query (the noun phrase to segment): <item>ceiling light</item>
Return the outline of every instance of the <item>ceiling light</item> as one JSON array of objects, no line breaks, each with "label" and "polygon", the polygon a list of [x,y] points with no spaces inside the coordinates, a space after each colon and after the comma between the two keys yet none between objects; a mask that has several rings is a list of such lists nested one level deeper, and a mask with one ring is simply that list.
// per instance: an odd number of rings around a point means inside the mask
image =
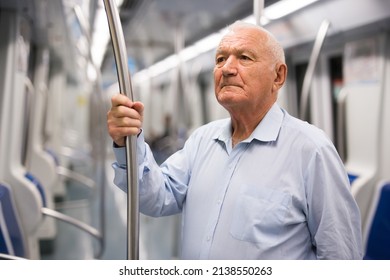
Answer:
[{"label": "ceiling light", "polygon": [[278,19],[294,12],[300,9],[313,3],[319,1],[317,0],[282,0],[278,2],[265,8],[264,13],[264,17],[270,20],[273,20]]},{"label": "ceiling light", "polygon": [[[178,55],[174,54],[155,64],[146,69],[142,70],[134,75],[134,79],[138,81],[157,76],[177,66],[180,61],[185,62],[205,52],[215,49],[222,37],[226,33],[227,29],[226,27],[218,32],[216,32],[200,40],[194,44],[185,48],[179,53],[180,59],[178,59]],[[282,0],[265,8],[264,13],[260,21],[261,25],[266,25],[272,20],[278,19],[288,15],[313,3],[319,0]],[[255,16],[251,15],[241,20],[248,23],[256,24]]]}]

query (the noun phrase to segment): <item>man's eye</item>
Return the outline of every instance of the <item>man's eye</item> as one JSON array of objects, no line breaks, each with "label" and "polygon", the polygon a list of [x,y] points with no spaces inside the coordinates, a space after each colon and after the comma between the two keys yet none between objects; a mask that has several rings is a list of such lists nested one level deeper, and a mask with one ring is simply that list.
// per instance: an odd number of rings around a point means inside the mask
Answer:
[{"label": "man's eye", "polygon": [[217,57],[216,60],[217,65],[218,64],[224,62],[225,60],[225,58],[223,57]]},{"label": "man's eye", "polygon": [[246,56],[247,55],[242,55],[241,58],[243,60],[250,60],[250,57]]}]

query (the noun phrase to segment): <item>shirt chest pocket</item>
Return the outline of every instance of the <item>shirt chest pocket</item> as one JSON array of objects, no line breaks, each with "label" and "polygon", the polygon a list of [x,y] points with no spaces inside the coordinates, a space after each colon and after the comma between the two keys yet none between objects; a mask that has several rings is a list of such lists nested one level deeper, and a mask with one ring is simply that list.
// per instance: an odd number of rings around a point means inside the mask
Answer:
[{"label": "shirt chest pocket", "polygon": [[291,195],[280,191],[269,188],[264,188],[258,189],[245,186],[243,192],[238,196],[233,215],[230,232],[233,237],[240,240],[256,243],[261,243],[271,245],[279,241],[279,234],[285,225],[285,219],[291,204]]}]

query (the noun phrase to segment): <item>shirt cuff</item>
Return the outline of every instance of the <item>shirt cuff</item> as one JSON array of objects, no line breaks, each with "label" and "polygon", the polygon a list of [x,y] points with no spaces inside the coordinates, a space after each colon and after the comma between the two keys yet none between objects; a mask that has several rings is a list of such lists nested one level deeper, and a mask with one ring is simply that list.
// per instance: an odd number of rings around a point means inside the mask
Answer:
[{"label": "shirt cuff", "polygon": [[124,147],[115,147],[114,145],[113,149],[114,153],[117,163],[118,167],[121,168],[126,168],[126,148]]},{"label": "shirt cuff", "polygon": [[[113,146],[113,150],[117,163],[118,167],[126,169],[126,147],[117,146],[114,142]],[[137,156],[138,164],[144,162],[145,154],[145,143],[143,131],[141,130],[140,134],[138,134],[136,143],[137,149]]]}]

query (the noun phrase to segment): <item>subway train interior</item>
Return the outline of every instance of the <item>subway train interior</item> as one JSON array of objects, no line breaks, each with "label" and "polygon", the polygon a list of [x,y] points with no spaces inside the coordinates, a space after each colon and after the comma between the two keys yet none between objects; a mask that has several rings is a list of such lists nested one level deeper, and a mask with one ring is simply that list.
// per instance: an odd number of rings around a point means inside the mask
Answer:
[{"label": "subway train interior", "polygon": [[[119,34],[123,34],[127,60],[124,64],[130,74],[134,99],[145,103],[143,132],[159,164],[181,147],[188,136],[195,128],[214,120],[229,116],[214,98],[213,74],[215,48],[229,24],[239,20],[261,25],[274,34],[284,47],[288,69],[287,81],[279,93],[277,103],[292,115],[320,127],[333,142],[344,163],[350,179],[350,189],[361,211],[363,244],[366,259],[390,259],[390,0],[384,0],[169,0],[112,0],[120,18]],[[119,260],[128,258],[128,235],[132,228],[128,224],[128,195],[114,185],[112,139],[108,136],[106,121],[111,96],[119,91],[117,61],[104,0],[0,0],[0,259],[67,260]],[[139,214],[139,259],[180,259],[181,215],[154,218]]]}]

